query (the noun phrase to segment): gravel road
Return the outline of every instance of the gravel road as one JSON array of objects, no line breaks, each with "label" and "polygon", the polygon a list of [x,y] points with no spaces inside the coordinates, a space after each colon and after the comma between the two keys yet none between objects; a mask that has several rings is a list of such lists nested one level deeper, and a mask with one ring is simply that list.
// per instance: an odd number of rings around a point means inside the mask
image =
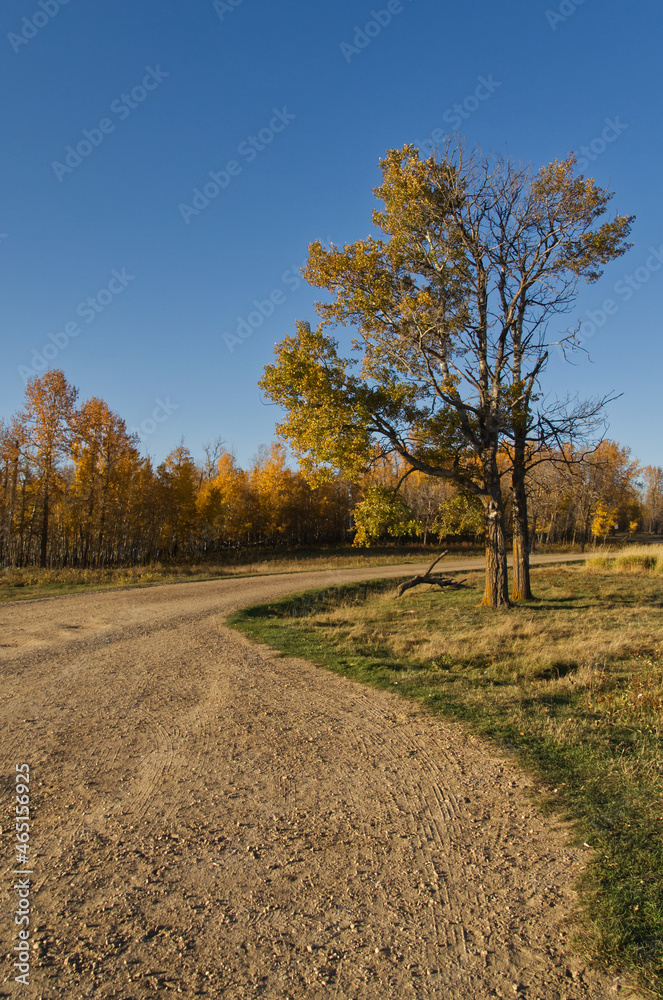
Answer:
[{"label": "gravel road", "polygon": [[[590,852],[570,846],[569,829],[537,814],[533,783],[494,748],[390,693],[370,690],[298,659],[280,658],[224,627],[224,616],[242,606],[308,587],[413,573],[422,568],[409,566],[263,577],[102,592],[0,605],[0,645],[3,829],[2,942],[7,956],[17,942],[13,800],[15,764],[29,763],[31,778],[30,926],[32,953],[29,989],[14,983],[13,957],[5,961],[0,996],[50,998],[199,996],[275,1000],[405,1000],[513,997],[559,1000],[631,995],[618,982],[586,966],[569,948],[574,879]],[[444,570],[476,568],[477,560],[446,561]]]}]

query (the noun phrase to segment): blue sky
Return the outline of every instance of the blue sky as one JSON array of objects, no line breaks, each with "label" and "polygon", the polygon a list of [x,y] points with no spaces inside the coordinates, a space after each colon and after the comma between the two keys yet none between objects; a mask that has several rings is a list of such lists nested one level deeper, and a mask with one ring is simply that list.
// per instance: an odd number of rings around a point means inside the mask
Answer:
[{"label": "blue sky", "polygon": [[[367,236],[384,151],[459,125],[470,141],[537,165],[588,148],[586,173],[615,192],[613,211],[637,215],[631,252],[608,267],[600,283],[583,290],[574,316],[583,320],[591,361],[551,361],[545,383],[550,392],[623,393],[610,408],[610,434],[645,463],[662,464],[660,391],[663,356],[659,303],[663,289],[663,198],[660,179],[663,9],[652,0],[625,5],[617,0],[508,0],[449,4],[433,0],[337,0],[332,4],[295,0],[280,5],[266,0],[141,0],[5,0],[0,15],[0,65],[4,150],[0,242],[3,277],[0,417],[7,418],[22,405],[26,373],[41,364],[62,368],[84,397],[101,396],[141,434],[143,451],[161,460],[182,438],[197,458],[204,442],[221,436],[243,464],[272,437],[279,411],[263,402],[256,384],[277,340],[293,331],[296,318],[314,318],[315,293],[298,278],[310,241],[344,242]],[[227,345],[241,322],[247,339]]]}]

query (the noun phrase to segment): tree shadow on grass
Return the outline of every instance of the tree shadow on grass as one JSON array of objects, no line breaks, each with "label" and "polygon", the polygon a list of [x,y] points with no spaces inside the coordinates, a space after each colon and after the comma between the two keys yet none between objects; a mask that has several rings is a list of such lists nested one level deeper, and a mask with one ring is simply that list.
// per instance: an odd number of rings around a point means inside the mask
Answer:
[{"label": "tree shadow on grass", "polygon": [[595,609],[596,605],[592,603],[577,603],[579,598],[571,597],[561,598],[542,600],[534,604],[526,604],[527,609],[538,612],[545,611],[563,611],[586,610]]}]

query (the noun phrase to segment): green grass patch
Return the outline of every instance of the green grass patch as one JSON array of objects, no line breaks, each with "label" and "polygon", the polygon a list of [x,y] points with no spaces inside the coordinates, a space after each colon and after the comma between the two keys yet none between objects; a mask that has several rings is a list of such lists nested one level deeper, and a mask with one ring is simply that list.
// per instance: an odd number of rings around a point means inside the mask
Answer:
[{"label": "green grass patch", "polygon": [[303,657],[356,680],[393,691],[459,721],[513,753],[552,790],[545,805],[575,820],[578,837],[594,847],[594,858],[579,886],[583,908],[581,947],[607,968],[632,975],[657,997],[663,994],[663,578],[657,573],[632,575],[622,571],[549,566],[532,570],[536,599],[502,613],[478,606],[482,589],[481,574],[467,576],[467,589],[448,592],[421,589],[394,600],[395,581],[383,581],[304,593],[235,613],[228,624],[284,653]]}]

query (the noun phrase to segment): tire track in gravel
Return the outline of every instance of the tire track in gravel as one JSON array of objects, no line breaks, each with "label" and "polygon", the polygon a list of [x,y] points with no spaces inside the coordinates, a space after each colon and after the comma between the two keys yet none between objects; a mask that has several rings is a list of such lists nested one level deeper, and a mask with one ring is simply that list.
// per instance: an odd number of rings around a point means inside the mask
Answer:
[{"label": "tire track in gravel", "polygon": [[[525,996],[542,1000],[591,1000],[609,995],[615,982],[584,965],[569,949],[567,920],[575,899],[570,886],[588,853],[569,846],[568,829],[543,820],[532,805],[532,784],[515,766],[455,724],[447,724],[390,692],[373,691],[300,660],[279,657],[223,627],[223,616],[235,608],[303,588],[415,572],[414,567],[225,581],[73,596],[0,607],[0,623],[11,645],[0,648],[0,717],[4,761],[30,761],[33,771],[35,874],[33,892],[36,950],[33,978],[42,998],[118,997],[133,1000],[170,994],[275,1000],[364,1000]],[[2,886],[2,941],[11,941],[9,881]]]}]

